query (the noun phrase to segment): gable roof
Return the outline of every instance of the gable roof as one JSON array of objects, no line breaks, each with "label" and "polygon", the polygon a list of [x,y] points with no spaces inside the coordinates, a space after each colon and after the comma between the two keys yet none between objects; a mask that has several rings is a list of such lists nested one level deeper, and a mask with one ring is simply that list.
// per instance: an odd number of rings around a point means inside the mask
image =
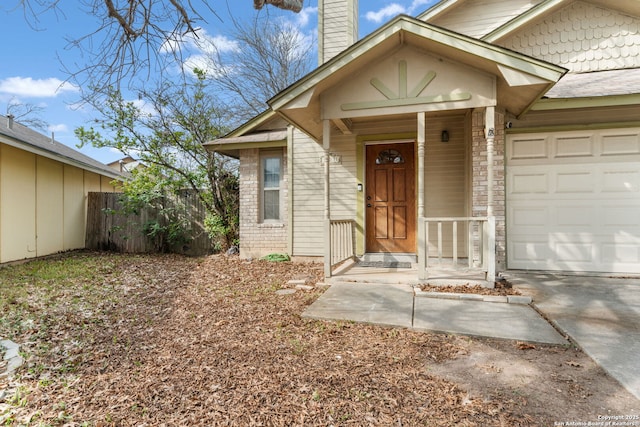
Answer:
[{"label": "gable roof", "polygon": [[[529,10],[519,14],[514,18],[501,23],[495,28],[483,35],[480,39],[491,43],[494,43],[510,35],[537,20],[559,9],[577,1],[584,1],[602,7],[614,10],[634,16],[640,16],[640,0],[542,0],[541,2],[532,6]],[[439,18],[473,0],[442,0],[418,16],[418,19],[428,22]]]},{"label": "gable roof", "polygon": [[[379,29],[341,53],[268,101],[271,108],[286,117],[289,121],[315,138],[321,135],[322,124],[317,121],[320,116],[320,94],[329,87],[336,84],[342,79],[360,70],[370,62],[404,45],[412,45],[436,55],[453,59],[463,65],[496,76],[498,81],[498,103],[516,115],[522,114],[566,73],[566,69],[507,49],[429,24],[406,15],[400,15]],[[514,87],[508,83],[510,71],[534,83],[521,84]],[[307,108],[314,113],[315,119],[303,119],[299,113]]]},{"label": "gable roof", "polygon": [[[56,141],[52,137],[48,137],[21,124],[6,116],[0,115],[0,142],[62,163],[74,166],[115,179],[121,177],[122,175],[108,166],[65,145]],[[9,125],[10,120],[12,122],[10,127]]]}]

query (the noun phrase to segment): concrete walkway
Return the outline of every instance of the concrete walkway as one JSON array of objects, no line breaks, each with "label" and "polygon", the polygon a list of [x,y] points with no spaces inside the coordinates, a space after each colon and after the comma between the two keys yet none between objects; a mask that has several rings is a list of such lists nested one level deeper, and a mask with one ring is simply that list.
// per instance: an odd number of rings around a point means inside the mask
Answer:
[{"label": "concrete walkway", "polygon": [[460,299],[443,299],[427,297],[426,293],[415,297],[412,285],[335,283],[323,295],[304,311],[303,317],[327,320],[345,320],[441,332],[474,336],[496,337],[530,342],[556,344],[569,344],[564,338],[530,306],[521,304],[479,301]]},{"label": "concrete walkway", "polygon": [[508,278],[515,286],[533,297],[533,303],[554,325],[568,336],[587,354],[606,371],[636,397],[640,400],[640,278],[630,279],[616,279],[610,278],[510,272]]}]

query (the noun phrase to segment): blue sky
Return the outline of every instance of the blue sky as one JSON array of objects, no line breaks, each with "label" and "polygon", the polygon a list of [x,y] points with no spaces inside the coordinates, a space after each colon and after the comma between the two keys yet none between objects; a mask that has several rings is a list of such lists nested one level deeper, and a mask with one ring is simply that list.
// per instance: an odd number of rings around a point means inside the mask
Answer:
[{"label": "blue sky", "polygon": [[[4,0],[0,6],[0,25],[4,54],[0,66],[0,114],[6,114],[7,105],[12,102],[27,103],[42,107],[41,118],[49,124],[48,133],[54,132],[56,140],[76,148],[77,140],[74,135],[74,128],[88,124],[95,116],[91,110],[84,107],[78,108],[79,92],[77,87],[64,82],[68,76],[64,68],[74,69],[75,64],[83,63],[80,52],[69,45],[69,40],[74,40],[91,33],[97,26],[97,19],[76,2],[61,2],[58,13],[51,11],[41,14],[35,23],[32,17],[26,20],[17,0]],[[254,11],[251,0],[218,0],[211,3],[218,16],[205,16],[208,22],[201,25],[206,35],[221,48],[226,44],[233,45],[233,41],[229,36],[232,27],[230,17],[240,20],[251,20],[255,13],[268,13],[270,17],[282,17],[293,22],[302,34],[315,37],[317,26],[317,0],[304,0],[304,9],[298,14],[280,10],[270,6],[260,12]],[[427,9],[436,0],[397,0],[390,2],[382,0],[359,0],[359,21],[360,37],[365,36],[398,14],[403,13],[415,15]],[[121,158],[122,154],[106,149],[96,149],[92,147],[83,147],[82,152],[100,161],[107,163]],[[198,60],[196,51],[192,61]]]}]

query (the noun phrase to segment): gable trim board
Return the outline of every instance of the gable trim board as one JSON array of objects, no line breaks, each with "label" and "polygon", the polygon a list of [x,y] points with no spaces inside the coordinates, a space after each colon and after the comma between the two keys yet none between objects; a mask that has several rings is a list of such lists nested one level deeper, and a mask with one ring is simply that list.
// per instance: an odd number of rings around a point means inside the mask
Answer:
[{"label": "gable trim board", "polygon": [[[428,52],[432,55],[454,60],[462,66],[495,76],[498,80],[498,102],[516,115],[522,114],[566,73],[566,69],[478,40],[425,23],[407,16],[401,15],[351,47],[268,101],[272,109],[283,116],[287,120],[317,140],[321,140],[322,126],[310,117],[333,119],[337,117],[325,117],[321,97],[327,89],[336,85],[345,77],[358,72],[375,59],[377,60],[402,46],[411,45]],[[510,87],[498,66],[506,67],[513,73],[530,76],[528,86]],[[520,79],[520,84],[527,79]]]}]

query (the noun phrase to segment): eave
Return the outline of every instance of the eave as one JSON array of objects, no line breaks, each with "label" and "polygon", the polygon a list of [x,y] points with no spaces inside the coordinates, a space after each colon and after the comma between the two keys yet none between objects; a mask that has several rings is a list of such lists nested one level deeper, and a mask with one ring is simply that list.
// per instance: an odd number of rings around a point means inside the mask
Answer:
[{"label": "eave", "polygon": [[[322,93],[348,76],[359,72],[369,64],[405,45],[410,45],[436,56],[452,59],[461,64],[498,77],[498,102],[509,111],[517,115],[523,114],[568,71],[564,68],[479,40],[432,25],[402,14],[272,98],[268,103],[273,110],[314,138],[319,139],[322,134],[320,98]],[[516,90],[506,73],[521,74],[528,83],[518,86]]]},{"label": "eave", "polygon": [[629,95],[621,95],[590,97],[572,98],[552,98],[542,99],[531,106],[531,111],[539,111],[560,110],[584,108],[590,108],[637,105],[640,104],[640,94],[633,94]]}]

